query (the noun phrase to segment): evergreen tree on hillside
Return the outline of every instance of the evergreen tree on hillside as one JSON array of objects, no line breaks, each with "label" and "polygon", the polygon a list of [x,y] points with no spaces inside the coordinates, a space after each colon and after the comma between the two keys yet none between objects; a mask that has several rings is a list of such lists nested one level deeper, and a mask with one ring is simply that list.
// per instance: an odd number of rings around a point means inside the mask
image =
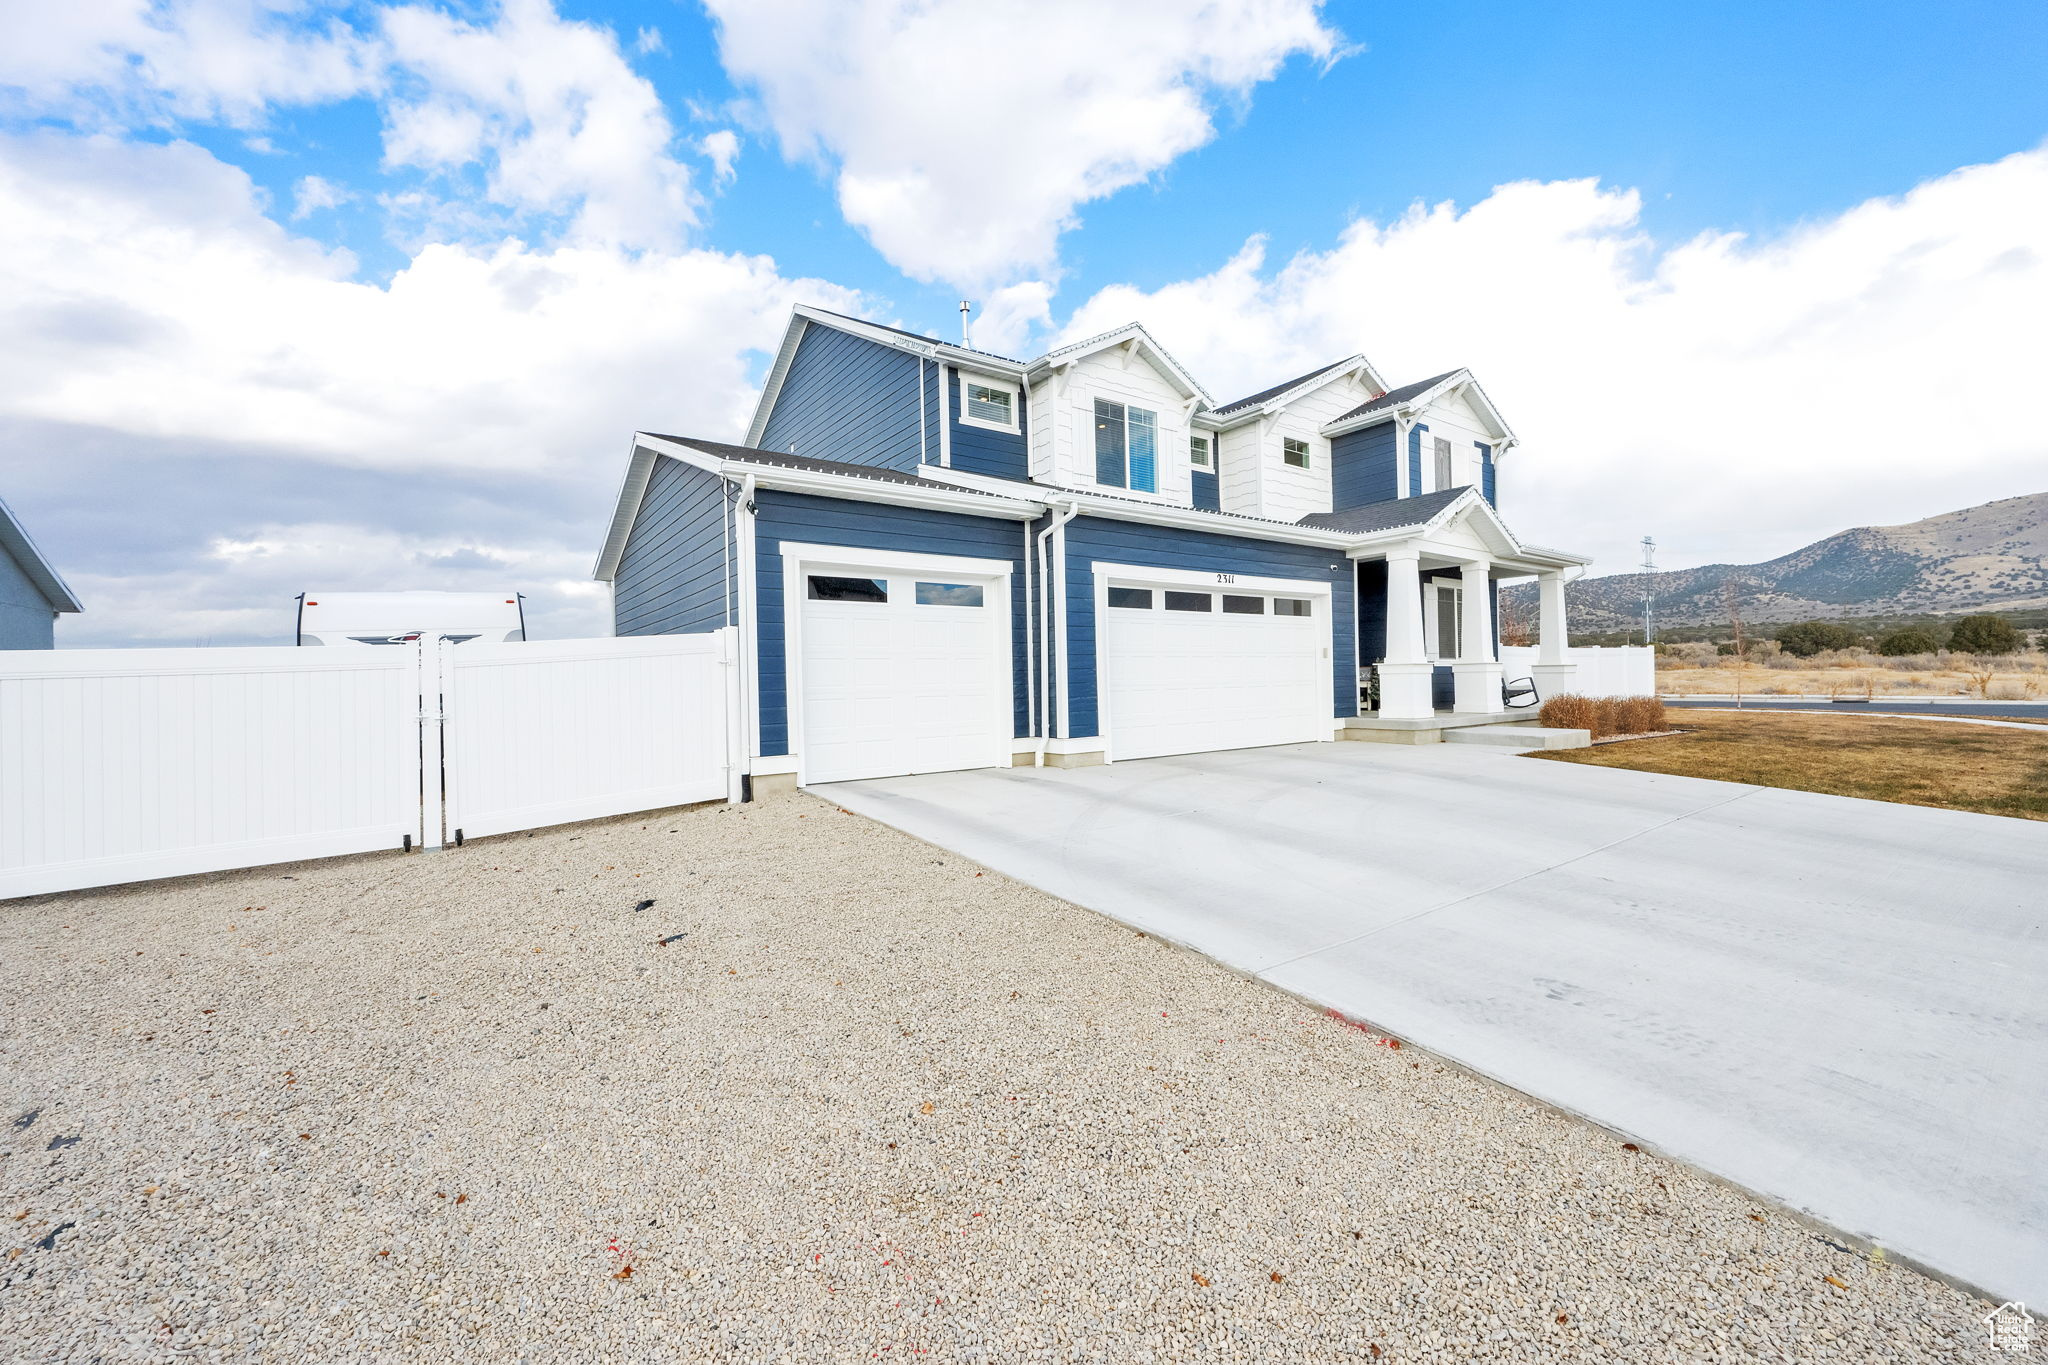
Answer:
[{"label": "evergreen tree on hillside", "polygon": [[1982,654],[1998,655],[2016,653],[2021,647],[2019,634],[2010,623],[1998,615],[1985,613],[1965,617],[1955,625],[1947,646],[1954,651]]}]

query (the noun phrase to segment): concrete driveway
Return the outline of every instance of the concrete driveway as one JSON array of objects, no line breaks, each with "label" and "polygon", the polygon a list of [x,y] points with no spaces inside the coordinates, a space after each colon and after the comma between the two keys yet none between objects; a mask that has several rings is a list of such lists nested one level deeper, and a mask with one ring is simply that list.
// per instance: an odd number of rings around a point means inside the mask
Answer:
[{"label": "concrete driveway", "polygon": [[1139,761],[1086,770],[1014,769],[888,779],[818,788],[818,794],[1035,886],[1190,947],[1613,1128],[2003,1298],[2048,1299],[2048,824],[1520,758],[1473,748],[1321,744]]}]

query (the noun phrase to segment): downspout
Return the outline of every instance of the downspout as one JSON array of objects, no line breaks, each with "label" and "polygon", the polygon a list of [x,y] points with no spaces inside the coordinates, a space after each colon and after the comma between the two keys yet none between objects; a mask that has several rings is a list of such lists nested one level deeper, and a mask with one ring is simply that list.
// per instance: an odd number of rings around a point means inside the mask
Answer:
[{"label": "downspout", "polygon": [[1043,767],[1052,721],[1052,673],[1054,652],[1052,610],[1053,580],[1049,552],[1051,538],[1080,513],[1080,505],[1070,500],[1058,509],[1048,502],[1049,523],[1038,535],[1037,551],[1040,589],[1038,604],[1040,653],[1038,676],[1039,689],[1044,694],[1044,703],[1033,708],[1034,766]]},{"label": "downspout", "polygon": [[755,571],[756,474],[750,470],[741,477],[735,516],[735,549],[738,560],[738,617],[740,661],[739,687],[742,722],[743,753],[736,758],[746,767],[743,798],[752,801],[751,761],[759,749],[757,687],[758,643],[758,606]]}]

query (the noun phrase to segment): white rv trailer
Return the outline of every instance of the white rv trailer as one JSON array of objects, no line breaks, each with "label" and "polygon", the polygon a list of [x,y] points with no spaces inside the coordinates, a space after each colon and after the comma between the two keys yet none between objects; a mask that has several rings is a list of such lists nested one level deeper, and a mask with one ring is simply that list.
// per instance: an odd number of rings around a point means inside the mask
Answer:
[{"label": "white rv trailer", "polygon": [[308,593],[299,594],[296,645],[398,645],[424,638],[460,642],[480,639],[487,642],[524,641],[523,594],[425,591]]}]

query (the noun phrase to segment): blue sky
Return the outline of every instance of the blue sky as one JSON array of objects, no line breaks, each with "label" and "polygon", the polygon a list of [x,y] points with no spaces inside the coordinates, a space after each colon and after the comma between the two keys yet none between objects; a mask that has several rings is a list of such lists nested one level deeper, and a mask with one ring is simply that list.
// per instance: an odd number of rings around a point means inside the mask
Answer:
[{"label": "blue sky", "polygon": [[[983,302],[980,342],[1031,352],[1070,332],[1139,316],[1226,396],[1358,348],[1395,378],[1471,363],[1525,438],[1506,485],[1532,538],[1594,551],[1619,571],[1636,535],[1657,531],[1673,564],[1766,557],[1855,522],[1903,520],[2048,485],[2039,438],[1990,417],[2033,372],[2019,360],[2048,283],[2038,223],[2048,219],[2048,6],[2035,4],[1315,5],[1308,0],[1117,6],[840,0],[328,6],[236,0],[116,0],[93,11],[21,11],[0,54],[0,311],[21,362],[0,386],[1,485],[96,609],[65,629],[79,642],[267,638],[272,598],[321,575],[404,574],[452,587],[458,563],[522,579],[560,635],[602,627],[587,568],[628,432],[667,425],[732,437],[789,303],[806,298],[949,334],[963,293]],[[1876,415],[1904,387],[1937,384],[1968,417],[1938,428]],[[94,488],[32,453],[54,440],[75,451]],[[1923,461],[1934,445],[1952,456],[1932,487]]]}]

